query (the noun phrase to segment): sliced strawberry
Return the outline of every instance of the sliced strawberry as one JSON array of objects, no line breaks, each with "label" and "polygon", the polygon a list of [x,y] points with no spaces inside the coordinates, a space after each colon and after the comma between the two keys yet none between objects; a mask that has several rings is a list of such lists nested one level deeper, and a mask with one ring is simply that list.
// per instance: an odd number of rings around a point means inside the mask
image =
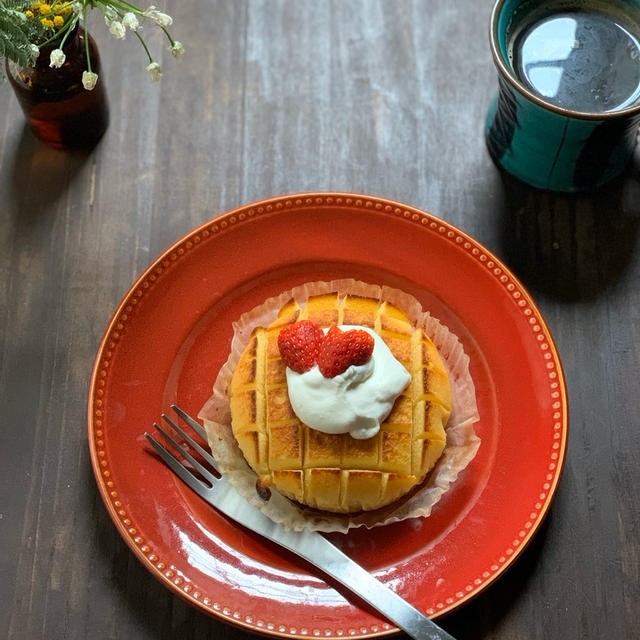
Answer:
[{"label": "sliced strawberry", "polygon": [[353,329],[345,332],[333,324],[324,338],[318,359],[318,365],[323,377],[332,378],[343,372],[351,365],[362,365],[369,361],[372,355],[374,347],[374,338],[367,332],[360,329]]},{"label": "sliced strawberry", "polygon": [[301,320],[283,328],[278,335],[278,345],[281,356],[286,366],[299,373],[303,373],[309,370],[316,364],[324,336],[322,328],[314,322],[307,320]]}]

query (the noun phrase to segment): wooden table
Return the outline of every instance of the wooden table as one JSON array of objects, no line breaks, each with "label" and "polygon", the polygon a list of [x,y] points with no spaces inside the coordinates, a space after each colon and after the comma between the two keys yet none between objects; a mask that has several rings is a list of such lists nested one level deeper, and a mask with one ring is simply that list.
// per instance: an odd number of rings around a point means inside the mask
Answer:
[{"label": "wooden table", "polygon": [[640,527],[640,387],[637,380],[640,355],[640,187],[636,162],[620,180],[596,193],[568,196],[534,191],[500,174],[489,158],[483,138],[484,114],[497,82],[486,39],[490,0],[339,1],[271,0],[168,2],[175,36],[187,46],[187,56],[174,62],[159,39],[150,38],[165,70],[160,85],[147,82],[144,55],[130,36],[123,44],[110,38],[97,14],[90,22],[101,50],[112,118],[107,134],[93,153],[65,153],[44,147],[28,131],[9,85],[0,86],[0,341],[0,470],[0,636],[11,640],[208,638],[241,639],[250,634],[195,610],[164,588],[143,568],[115,530],[95,486],[86,439],[87,391],[95,354],[111,313],[136,277],[164,249],[192,228],[227,210],[267,196],[313,190],[351,191],[396,199],[435,214],[475,237],[510,266],[530,291],[545,316],[563,359],[570,399],[571,435],[563,478],[544,525],[512,568],[478,597],[440,622],[459,639],[490,638],[510,639],[637,638],[640,613],[639,537]]}]

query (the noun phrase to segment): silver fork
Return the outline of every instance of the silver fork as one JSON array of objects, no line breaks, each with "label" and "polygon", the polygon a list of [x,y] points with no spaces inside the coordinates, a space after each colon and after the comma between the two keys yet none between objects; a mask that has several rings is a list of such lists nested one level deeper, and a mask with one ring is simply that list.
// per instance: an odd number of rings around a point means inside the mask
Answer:
[{"label": "silver fork", "polygon": [[[183,481],[210,504],[231,519],[299,556],[336,580],[370,605],[415,640],[455,640],[452,636],[438,626],[426,616],[352,560],[319,533],[307,531],[300,532],[287,530],[270,519],[242,497],[216,468],[216,463],[210,453],[206,450],[167,415],[162,413],[163,419],[211,468],[204,465],[176,441],[174,437],[157,423],[153,425],[193,468],[191,469],[150,434],[144,435],[164,461]],[[206,432],[200,424],[176,405],[170,405],[178,416],[206,441]]]}]

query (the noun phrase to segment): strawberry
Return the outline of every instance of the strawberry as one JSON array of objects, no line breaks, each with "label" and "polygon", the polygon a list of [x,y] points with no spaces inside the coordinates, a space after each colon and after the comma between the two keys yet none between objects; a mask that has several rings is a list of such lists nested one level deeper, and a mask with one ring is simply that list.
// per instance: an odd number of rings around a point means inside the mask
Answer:
[{"label": "strawberry", "polygon": [[282,358],[286,366],[299,373],[303,373],[309,370],[316,364],[324,336],[322,328],[314,322],[307,320],[301,320],[283,328],[278,335],[278,347]]},{"label": "strawberry", "polygon": [[366,363],[372,356],[374,345],[374,338],[367,332],[360,329],[353,329],[345,332],[333,324],[326,335],[318,357],[318,364],[320,371],[325,378],[332,378],[343,372],[351,365],[361,365]]}]

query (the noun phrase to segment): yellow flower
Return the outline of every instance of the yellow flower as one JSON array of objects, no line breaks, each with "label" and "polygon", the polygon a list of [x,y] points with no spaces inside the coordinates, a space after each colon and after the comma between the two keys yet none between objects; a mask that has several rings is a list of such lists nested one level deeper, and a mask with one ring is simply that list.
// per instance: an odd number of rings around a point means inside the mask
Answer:
[{"label": "yellow flower", "polygon": [[64,23],[64,19],[62,16],[58,15],[56,15],[53,20],[54,26],[57,27],[61,27]]},{"label": "yellow flower", "polygon": [[53,28],[54,26],[54,22],[51,20],[47,18],[43,18],[40,20],[43,26],[49,28]]},{"label": "yellow flower", "polygon": [[38,1],[32,3],[32,7],[34,11],[39,11],[40,7],[42,4],[42,3]]},{"label": "yellow flower", "polygon": [[44,15],[49,14],[51,11],[51,7],[49,4],[45,3],[41,3],[39,7],[40,13]]},{"label": "yellow flower", "polygon": [[30,10],[26,10],[25,13],[25,14],[27,17],[28,18],[32,18],[34,17],[34,13]]}]

